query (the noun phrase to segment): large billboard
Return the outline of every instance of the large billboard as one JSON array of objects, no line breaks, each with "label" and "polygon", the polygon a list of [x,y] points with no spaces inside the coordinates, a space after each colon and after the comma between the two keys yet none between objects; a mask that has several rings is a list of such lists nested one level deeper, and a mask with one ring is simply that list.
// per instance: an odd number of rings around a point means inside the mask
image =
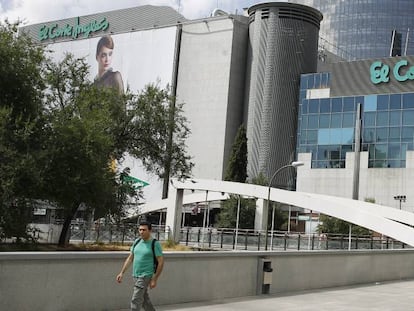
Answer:
[{"label": "large billboard", "polygon": [[[90,67],[90,79],[102,85],[119,87],[121,93],[128,88],[135,93],[141,90],[146,84],[159,82],[162,88],[171,83],[173,71],[176,31],[176,26],[116,34],[104,34],[100,37],[85,38],[48,44],[48,48],[53,51],[53,58],[57,61],[62,59],[67,52],[71,53],[78,57],[85,57]],[[125,160],[119,164],[120,168],[125,167],[131,167],[131,175],[150,184],[143,188],[145,200],[150,201],[161,198],[162,188],[162,182],[156,176],[146,173],[139,161],[133,159],[127,155]]]}]

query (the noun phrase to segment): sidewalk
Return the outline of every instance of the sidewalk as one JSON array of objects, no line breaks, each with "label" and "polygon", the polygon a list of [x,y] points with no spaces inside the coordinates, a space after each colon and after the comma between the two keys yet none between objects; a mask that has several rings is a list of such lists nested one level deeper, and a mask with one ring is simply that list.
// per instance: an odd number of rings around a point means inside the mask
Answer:
[{"label": "sidewalk", "polygon": [[246,310],[250,311],[254,310],[267,311],[281,310],[286,311],[334,311],[366,310],[379,311],[407,311],[414,310],[414,280],[383,283],[370,284],[361,286],[345,287],[296,293],[288,295],[258,296],[199,303],[190,303],[171,305],[157,306],[157,311],[177,310],[194,311],[201,311],[205,310],[214,311],[242,311]]}]

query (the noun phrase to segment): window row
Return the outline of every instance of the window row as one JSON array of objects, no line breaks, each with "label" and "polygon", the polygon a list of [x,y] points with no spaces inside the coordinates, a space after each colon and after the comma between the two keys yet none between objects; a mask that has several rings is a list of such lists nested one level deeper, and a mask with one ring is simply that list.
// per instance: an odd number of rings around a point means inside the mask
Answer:
[{"label": "window row", "polygon": [[370,127],[377,126],[375,127],[390,126],[401,126],[401,125],[405,126],[414,125],[414,109],[407,110],[386,111],[368,112],[363,113],[363,123],[364,127]]},{"label": "window row", "polygon": [[331,128],[354,128],[355,124],[355,113],[336,113],[334,114],[315,115],[303,116],[300,120],[300,129],[308,129]]},{"label": "window row", "polygon": [[330,73],[324,72],[322,73],[307,74],[301,75],[300,85],[300,89],[302,90],[311,89],[324,88],[328,88],[330,84]]},{"label": "window row", "polygon": [[307,100],[307,99],[301,101],[301,110],[300,110],[302,114],[315,114],[324,113],[347,112],[352,112],[356,111],[356,104],[359,103],[363,104],[364,101],[364,97],[337,97],[333,98],[311,99]]},{"label": "window row", "polygon": [[414,109],[414,93],[405,93],[403,94],[396,94],[374,95],[369,95],[365,96],[365,100],[364,109],[365,112],[370,111],[388,110],[409,109]]},{"label": "window row", "polygon": [[362,139],[363,143],[384,142],[397,142],[410,143],[414,141],[414,126],[410,127],[406,127],[400,128],[401,127],[368,128],[364,128],[362,132]]}]

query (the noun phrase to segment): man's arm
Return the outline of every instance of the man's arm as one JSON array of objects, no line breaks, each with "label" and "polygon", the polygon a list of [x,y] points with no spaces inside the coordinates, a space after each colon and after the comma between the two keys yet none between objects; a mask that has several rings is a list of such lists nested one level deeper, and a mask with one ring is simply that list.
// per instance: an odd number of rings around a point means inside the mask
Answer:
[{"label": "man's arm", "polygon": [[128,268],[131,264],[133,261],[134,256],[131,252],[128,257],[126,259],[119,274],[117,275],[116,279],[118,283],[121,283],[122,281],[123,275]]},{"label": "man's arm", "polygon": [[157,269],[151,280],[150,284],[150,288],[155,288],[157,284],[158,277],[159,277],[163,269],[164,263],[164,257],[162,256],[158,256],[157,258],[158,264]]}]

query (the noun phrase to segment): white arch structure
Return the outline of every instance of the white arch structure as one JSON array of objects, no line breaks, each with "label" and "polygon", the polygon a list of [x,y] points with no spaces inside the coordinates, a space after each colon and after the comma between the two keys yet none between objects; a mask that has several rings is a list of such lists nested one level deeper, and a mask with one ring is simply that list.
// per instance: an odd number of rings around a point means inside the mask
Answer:
[{"label": "white arch structure", "polygon": [[[414,226],[414,214],[394,208],[389,207],[367,202],[325,195],[283,190],[275,188],[271,188],[270,195],[270,200],[292,205],[317,212],[332,216],[377,232],[405,243],[414,247],[414,229],[409,226]],[[166,225],[170,227],[174,240],[178,241],[180,230],[182,207],[183,203],[192,203],[222,199],[227,198],[226,194],[234,194],[267,200],[268,188],[269,187],[249,184],[212,180],[193,179],[182,182],[173,179],[169,199],[153,204],[146,204],[142,211],[147,212],[167,208],[167,216]],[[183,197],[184,190],[194,190],[208,192],[207,197],[201,193]],[[262,212],[267,215],[267,211]]]}]

